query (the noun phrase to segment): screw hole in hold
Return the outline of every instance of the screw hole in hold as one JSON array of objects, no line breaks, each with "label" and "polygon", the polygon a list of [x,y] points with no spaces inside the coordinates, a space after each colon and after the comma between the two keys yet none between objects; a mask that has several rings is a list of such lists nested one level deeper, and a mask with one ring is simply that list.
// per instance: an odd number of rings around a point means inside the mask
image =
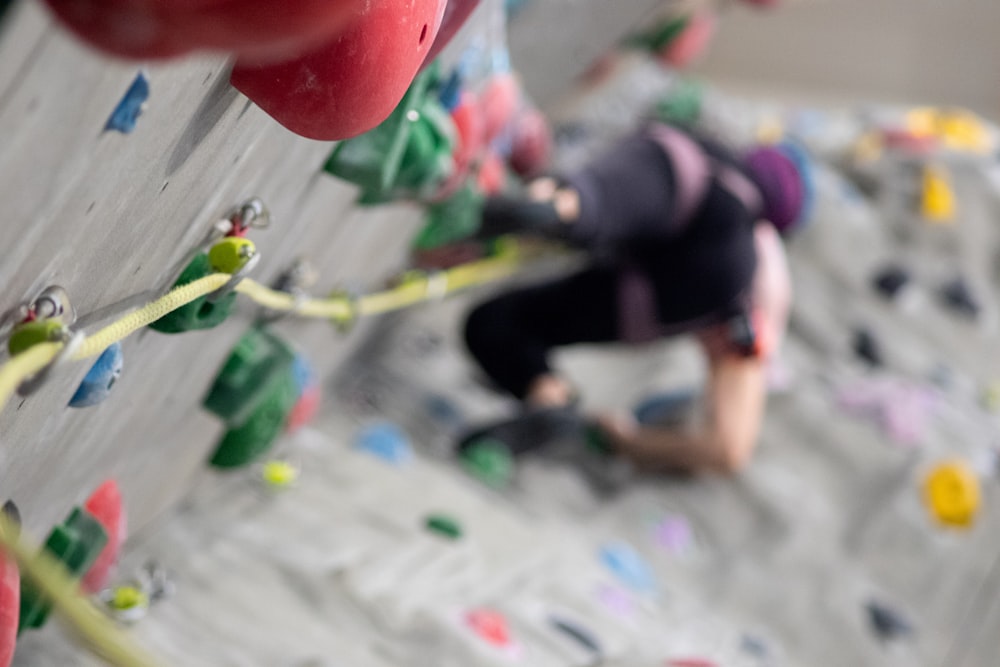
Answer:
[{"label": "screw hole in hold", "polygon": [[427,24],[424,24],[421,30],[419,41],[419,44],[423,44],[426,38],[427,34],[427,28],[428,28]]}]

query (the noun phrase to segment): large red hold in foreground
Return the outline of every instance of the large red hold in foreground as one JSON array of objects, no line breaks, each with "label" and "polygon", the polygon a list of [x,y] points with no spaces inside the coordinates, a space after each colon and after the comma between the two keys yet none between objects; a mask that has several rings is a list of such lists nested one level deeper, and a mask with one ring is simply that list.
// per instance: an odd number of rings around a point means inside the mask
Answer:
[{"label": "large red hold in foreground", "polygon": [[169,58],[196,51],[217,51],[231,53],[260,62],[286,59],[302,53],[343,30],[367,2],[363,0],[44,0],[50,9],[67,27],[90,45],[106,53],[122,57],[147,60]]},{"label": "large red hold in foreground", "polygon": [[435,41],[447,0],[374,0],[358,10],[345,29],[336,36],[308,53],[287,62],[261,65],[238,60],[231,76],[231,83],[287,129],[305,137],[320,140],[338,140],[352,137],[374,128],[393,111],[421,66]]}]

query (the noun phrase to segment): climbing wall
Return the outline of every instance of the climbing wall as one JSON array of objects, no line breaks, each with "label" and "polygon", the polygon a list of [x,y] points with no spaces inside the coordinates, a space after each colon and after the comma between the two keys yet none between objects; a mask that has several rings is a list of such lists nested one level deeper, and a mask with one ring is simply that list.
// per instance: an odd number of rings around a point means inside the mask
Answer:
[{"label": "climbing wall", "polygon": [[[0,38],[0,166],[6,222],[0,227],[2,310],[12,308],[50,284],[62,285],[90,330],[165,292],[216,221],[249,197],[259,196],[271,212],[272,226],[252,233],[263,258],[255,277],[267,283],[305,254],[322,275],[316,290],[375,287],[405,264],[405,251],[418,219],[415,210],[391,206],[362,210],[353,205],[356,189],[319,171],[333,144],[302,139],[278,126],[230,86],[224,59],[187,59],[173,64],[142,67],[151,91],[144,111],[129,134],[104,129],[110,116],[141,68],[95,55],[56,26],[37,2],[20,2],[7,13]],[[0,483],[4,496],[16,499],[27,527],[40,534],[107,477],[118,477],[136,529],[181,497],[222,431],[221,424],[198,406],[226,354],[254,316],[255,310],[242,303],[238,315],[216,330],[171,336],[145,331],[124,341],[125,369],[109,401],[89,409],[64,409],[87,368],[77,363],[55,373],[35,396],[13,400],[0,415]],[[350,344],[321,322],[296,328],[292,338],[325,371],[335,366]]]},{"label": "climbing wall", "polygon": [[[89,409],[64,409],[86,366],[58,368],[38,394],[13,400],[0,417],[0,489],[18,501],[29,533],[40,534],[107,476],[120,480],[133,529],[118,583],[150,559],[167,568],[173,589],[127,632],[170,664],[326,667],[517,665],[571,667],[844,665],[993,665],[998,558],[996,419],[982,390],[1000,374],[995,348],[1000,292],[996,287],[998,171],[960,157],[937,165],[951,177],[962,216],[933,226],[913,213],[913,159],[891,152],[852,161],[832,147],[862,135],[870,114],[754,104],[708,91],[703,122],[745,138],[784,128],[809,141],[822,160],[816,220],[791,248],[797,298],[787,347],[774,373],[770,408],[759,454],[738,479],[646,477],[573,444],[519,461],[509,486],[487,485],[452,457],[451,446],[461,428],[515,408],[474,378],[457,334],[470,299],[456,298],[367,322],[345,336],[323,321],[285,320],[274,328],[311,358],[327,381],[322,417],[311,428],[281,440],[274,454],[286,467],[251,466],[221,474],[203,466],[223,426],[200,406],[225,355],[259,312],[248,301],[219,329],[170,336],[146,330],[125,340],[125,371],[108,401]],[[53,27],[36,5],[16,4],[0,36],[0,121],[8,139],[0,150],[10,221],[2,227],[4,310],[53,283],[64,286],[88,331],[165,292],[214,222],[254,195],[271,211],[271,226],[250,232],[263,257],[254,277],[266,284],[305,254],[322,276],[312,291],[377,288],[403,265],[421,214],[406,204],[358,209],[355,189],[320,172],[332,144],[303,140],[279,128],[228,86],[225,62],[208,59],[143,68],[152,93],[134,131],[107,131],[108,117],[139,69],[95,57]],[[652,392],[696,387],[703,369],[689,341],[636,350],[574,350],[557,358],[585,391],[587,405],[629,407]],[[636,119],[632,115],[678,83],[672,76],[626,66],[558,108],[561,163],[573,165]],[[928,472],[948,457],[967,461],[983,484],[977,519],[960,531],[934,523],[919,491]],[[97,665],[58,623],[20,639],[14,665]],[[554,40],[521,45],[559,51],[530,74],[539,82],[576,74],[607,46],[599,39],[569,54]],[[634,2],[627,12],[573,14],[573,32],[606,27],[606,44],[653,8]],[[870,278],[894,261],[914,268],[906,300],[878,293]],[[958,274],[967,277],[978,300],[976,316],[941,289]],[[555,21],[540,2],[517,18],[537,27]],[[858,191],[867,178],[879,182],[875,197]]]}]

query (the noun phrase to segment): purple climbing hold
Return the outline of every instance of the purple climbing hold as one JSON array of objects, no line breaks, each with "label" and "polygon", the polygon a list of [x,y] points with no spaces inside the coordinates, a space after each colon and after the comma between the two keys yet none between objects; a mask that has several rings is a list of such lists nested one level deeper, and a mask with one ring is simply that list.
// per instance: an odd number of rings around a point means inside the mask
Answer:
[{"label": "purple climbing hold", "polygon": [[685,517],[678,515],[668,515],[653,526],[653,541],[660,547],[675,555],[687,554],[692,550],[694,541],[690,524]]},{"label": "purple climbing hold", "polygon": [[605,607],[617,616],[624,618],[630,618],[635,615],[636,607],[636,602],[632,593],[620,586],[608,584],[604,584],[597,589],[596,596]]}]

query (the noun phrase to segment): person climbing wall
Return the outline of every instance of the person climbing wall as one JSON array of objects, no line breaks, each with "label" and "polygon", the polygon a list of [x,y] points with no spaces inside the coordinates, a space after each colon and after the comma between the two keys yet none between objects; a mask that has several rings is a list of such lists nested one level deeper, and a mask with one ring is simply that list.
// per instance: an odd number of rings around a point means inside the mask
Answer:
[{"label": "person climbing wall", "polygon": [[697,337],[709,364],[702,421],[682,428],[639,425],[629,413],[603,412],[595,418],[610,451],[654,469],[711,469],[733,473],[746,464],[755,446],[765,404],[767,362],[781,343],[792,293],[780,235],[790,234],[807,216],[810,190],[807,157],[792,145],[758,146],[742,156],[716,141],[655,122],[624,139],[586,167],[561,179],[540,178],[527,185],[525,197],[492,197],[485,202],[479,236],[489,237],[513,233],[555,238],[589,250],[590,262],[580,272],[542,284],[508,292],[475,307],[464,323],[468,351],[497,386],[523,401],[524,414],[478,429],[461,439],[459,450],[482,437],[497,438],[516,453],[539,445],[581,422],[575,415],[576,389],[550,366],[548,356],[552,348],[581,343],[635,344],[688,333]]}]

